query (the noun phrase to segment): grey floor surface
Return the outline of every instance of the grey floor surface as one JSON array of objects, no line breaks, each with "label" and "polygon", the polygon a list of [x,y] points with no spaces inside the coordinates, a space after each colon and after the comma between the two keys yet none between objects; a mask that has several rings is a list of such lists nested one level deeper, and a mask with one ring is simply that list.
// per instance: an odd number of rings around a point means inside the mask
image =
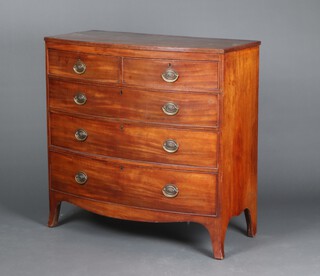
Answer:
[{"label": "grey floor surface", "polygon": [[101,217],[65,203],[62,207],[59,226],[52,229],[46,228],[47,208],[38,209],[36,202],[30,207],[19,207],[12,201],[7,204],[0,204],[0,276],[75,275],[189,275],[255,275],[259,276],[268,275],[320,275],[320,203],[311,199],[293,199],[287,202],[272,200],[259,203],[259,216],[258,235],[254,238],[245,237],[245,220],[243,215],[233,218],[229,226],[225,243],[226,258],[221,262],[211,258],[212,251],[208,233],[201,225],[190,223],[153,224],[124,221]]}]

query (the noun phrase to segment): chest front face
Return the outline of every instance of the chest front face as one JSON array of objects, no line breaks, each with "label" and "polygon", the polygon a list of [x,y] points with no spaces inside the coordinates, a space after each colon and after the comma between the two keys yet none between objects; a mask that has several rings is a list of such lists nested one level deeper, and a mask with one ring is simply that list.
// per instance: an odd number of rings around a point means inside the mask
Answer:
[{"label": "chest front face", "polygon": [[[232,128],[235,122],[229,120],[237,107],[226,108],[225,104],[232,95],[228,95],[225,90],[231,82],[224,84],[228,74],[225,65],[225,54],[218,49],[204,47],[202,40],[192,48],[182,48],[170,46],[174,38],[166,37],[167,42],[157,46],[155,36],[141,35],[130,35],[108,32],[104,33],[86,32],[82,40],[75,39],[73,34],[60,37],[46,38],[46,54],[48,131],[50,210],[49,226],[57,224],[57,211],[61,201],[66,201],[100,214],[119,218],[150,222],[191,221],[202,223],[216,233],[229,218],[228,206],[224,202],[230,183],[224,185],[222,175],[229,173],[223,152],[228,153],[222,146],[232,141],[232,136],[222,142],[224,129],[229,123]],[[225,108],[230,114],[224,113]]]}]

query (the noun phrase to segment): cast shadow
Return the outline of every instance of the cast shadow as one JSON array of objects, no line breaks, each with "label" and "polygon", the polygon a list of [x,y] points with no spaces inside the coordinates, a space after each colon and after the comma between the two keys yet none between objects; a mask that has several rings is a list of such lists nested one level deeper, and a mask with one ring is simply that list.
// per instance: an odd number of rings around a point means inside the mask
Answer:
[{"label": "cast shadow", "polygon": [[[311,204],[307,205],[306,203],[298,205],[296,201],[291,203],[290,202],[278,204],[275,202],[259,207],[260,211],[258,215],[258,235],[254,238],[257,241],[253,243],[244,243],[247,245],[242,247],[244,241],[243,238],[251,239],[246,236],[246,225],[244,215],[231,219],[228,227],[226,241],[226,258],[241,254],[252,250],[256,247],[266,247],[275,246],[288,237],[291,237],[305,231],[306,227],[313,227],[317,221],[306,218],[306,214],[310,217],[315,211],[320,209],[318,205]],[[73,222],[80,221],[81,223],[90,224],[102,229],[101,233],[109,231],[137,237],[143,237],[147,239],[160,240],[176,243],[198,252],[212,259],[212,251],[210,238],[208,232],[202,225],[194,223],[150,223],[121,220],[100,216],[81,209],[70,204],[63,202],[59,223],[57,227],[66,225]],[[9,214],[35,223],[41,227],[47,227],[47,223],[49,212],[47,196],[27,196],[22,200],[1,200],[0,204],[0,208]],[[300,217],[305,218],[305,223],[297,223]],[[231,250],[228,237],[232,237],[233,242]],[[80,227],[73,230],[77,231],[86,231]]]},{"label": "cast shadow", "polygon": [[[212,259],[213,254],[210,237],[208,231],[203,225],[196,223],[181,222],[177,223],[153,223],[129,221],[105,217],[80,209],[72,213],[59,218],[59,223],[57,227],[65,225],[80,220],[82,223],[94,225],[95,229],[102,229],[104,230],[98,233],[110,232],[120,234],[125,236],[142,237],[146,239],[159,240],[172,243],[179,244],[182,246],[200,253]],[[246,235],[246,225],[244,215],[242,216],[243,223],[233,220],[231,220],[228,227],[228,231],[243,235]],[[81,227],[77,227],[75,231],[87,231],[81,229]]]}]

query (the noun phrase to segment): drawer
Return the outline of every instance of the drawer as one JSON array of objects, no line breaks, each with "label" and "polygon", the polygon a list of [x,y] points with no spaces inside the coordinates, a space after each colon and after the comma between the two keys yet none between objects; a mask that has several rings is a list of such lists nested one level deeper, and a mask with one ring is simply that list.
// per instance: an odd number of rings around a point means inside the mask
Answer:
[{"label": "drawer", "polygon": [[[51,188],[60,191],[97,200],[110,202],[138,207],[178,212],[212,215],[216,214],[216,174],[210,174],[162,169],[159,167],[147,167],[135,165],[120,165],[117,163],[94,160],[82,157],[62,154],[51,152],[50,157]],[[165,191],[162,190],[166,187]]]},{"label": "drawer", "polygon": [[[213,167],[217,167],[217,133],[212,131],[180,129],[157,127],[151,125],[133,124],[111,121],[100,121],[52,113],[50,117],[51,125],[51,144],[57,146],[66,148],[81,152],[129,159],[163,163]],[[85,141],[79,141],[75,138],[77,132],[78,138]]]},{"label": "drawer", "polygon": [[48,68],[49,74],[54,75],[71,78],[89,80],[94,80],[104,82],[115,83],[119,83],[120,76],[120,72],[121,60],[119,57],[99,55],[90,54],[74,52],[70,52],[53,50],[49,50],[48,55]]},{"label": "drawer", "polygon": [[[139,59],[125,58],[123,61],[123,82],[127,85],[138,86],[142,86],[150,88],[173,90],[195,91],[202,90],[215,90],[219,88],[218,75],[218,62],[214,61],[198,61],[176,60]],[[176,78],[175,72],[178,76],[176,81],[173,80]]]},{"label": "drawer", "polygon": [[63,111],[118,118],[156,123],[185,125],[205,127],[210,127],[217,126],[218,114],[218,96],[206,93],[185,93],[179,92],[169,93],[152,91],[114,88],[106,86],[95,86],[49,79],[49,104],[50,108],[58,109]]}]

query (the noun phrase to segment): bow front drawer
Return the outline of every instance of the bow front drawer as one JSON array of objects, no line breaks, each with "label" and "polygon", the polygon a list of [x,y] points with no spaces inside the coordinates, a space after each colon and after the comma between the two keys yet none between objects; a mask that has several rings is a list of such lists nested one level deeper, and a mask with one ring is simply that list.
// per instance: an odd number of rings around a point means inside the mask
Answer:
[{"label": "bow front drawer", "polygon": [[128,159],[170,164],[189,165],[208,167],[217,167],[217,133],[213,131],[201,130],[179,129],[164,127],[147,126],[143,124],[124,123],[116,121],[101,121],[93,119],[87,119],[73,116],[69,116],[52,113],[50,117],[51,127],[51,144],[57,146],[81,152]]},{"label": "bow front drawer", "polygon": [[210,91],[219,89],[218,72],[218,61],[206,61],[172,60],[142,59],[124,58],[123,63],[123,81],[126,85],[139,86],[143,85],[144,87],[160,89],[192,91]]},{"label": "bow front drawer", "polygon": [[53,50],[48,50],[48,70],[49,75],[53,75],[76,79],[89,80],[93,80],[101,82],[114,83],[119,83],[120,76],[121,58],[113,56],[98,55],[74,52],[61,51]]},{"label": "bow front drawer", "polygon": [[64,155],[52,152],[50,158],[51,188],[56,190],[75,195],[92,199],[138,207],[169,211],[212,215],[216,215],[216,175],[212,174],[189,172],[166,169],[158,167],[148,167],[129,164],[122,164],[111,162],[93,160],[75,155]]},{"label": "bow front drawer", "polygon": [[140,89],[135,89],[111,87],[103,85],[97,85],[69,82],[53,79],[49,79],[49,105],[51,109],[68,112],[124,119],[171,125],[178,125],[208,127],[213,127],[218,125],[218,96],[206,93],[186,93],[182,92],[168,93],[161,91],[151,91]]}]

